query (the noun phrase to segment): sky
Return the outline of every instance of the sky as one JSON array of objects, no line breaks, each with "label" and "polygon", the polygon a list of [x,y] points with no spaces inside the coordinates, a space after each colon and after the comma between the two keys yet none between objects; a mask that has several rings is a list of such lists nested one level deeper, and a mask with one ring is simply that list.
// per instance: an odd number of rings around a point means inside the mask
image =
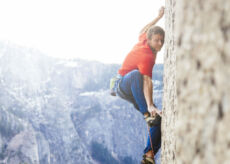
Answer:
[{"label": "sky", "polygon": [[[37,49],[46,54],[54,57],[71,59],[76,58],[99,61],[105,63],[114,63],[121,64],[125,57],[138,40],[138,36],[141,29],[158,15],[159,8],[165,4],[165,0],[8,0],[6,1],[0,1],[0,19],[1,23],[0,30],[0,41],[8,41],[26,47]],[[163,63],[163,58],[164,48],[157,56],[157,63]],[[164,28],[164,17],[156,24]]]}]

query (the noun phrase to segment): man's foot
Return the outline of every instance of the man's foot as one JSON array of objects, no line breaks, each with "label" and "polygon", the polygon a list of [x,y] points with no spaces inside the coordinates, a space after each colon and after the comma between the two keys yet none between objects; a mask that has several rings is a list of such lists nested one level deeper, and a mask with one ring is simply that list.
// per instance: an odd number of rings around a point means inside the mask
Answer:
[{"label": "man's foot", "polygon": [[145,119],[145,120],[149,126],[150,127],[156,126],[160,124],[161,120],[161,118],[156,112],[155,116],[150,116],[150,114],[148,115],[144,115]]},{"label": "man's foot", "polygon": [[155,162],[153,158],[149,157],[148,157],[145,155],[143,155],[143,160],[142,158],[141,164],[155,164]]}]

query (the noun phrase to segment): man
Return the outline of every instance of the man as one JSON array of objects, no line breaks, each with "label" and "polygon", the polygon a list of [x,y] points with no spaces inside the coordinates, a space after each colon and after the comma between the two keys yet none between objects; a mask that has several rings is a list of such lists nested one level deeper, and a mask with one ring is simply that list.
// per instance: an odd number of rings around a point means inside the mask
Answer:
[{"label": "man", "polygon": [[152,96],[153,92],[152,75],[152,71],[158,51],[160,51],[164,43],[164,38],[165,34],[163,29],[158,26],[154,26],[162,17],[164,14],[164,7],[160,8],[158,16],[151,22],[144,27],[141,31],[139,38],[139,42],[135,45],[131,51],[126,57],[121,67],[118,72],[118,75],[114,84],[112,81],[112,88],[115,84],[115,93],[124,99],[132,103],[138,111],[139,110],[143,115],[146,121],[150,127],[151,127],[149,131],[151,137],[148,137],[147,147],[145,148],[142,162],[143,164],[154,163],[154,153],[156,153],[160,147],[161,142],[160,121],[161,111],[154,105]]}]

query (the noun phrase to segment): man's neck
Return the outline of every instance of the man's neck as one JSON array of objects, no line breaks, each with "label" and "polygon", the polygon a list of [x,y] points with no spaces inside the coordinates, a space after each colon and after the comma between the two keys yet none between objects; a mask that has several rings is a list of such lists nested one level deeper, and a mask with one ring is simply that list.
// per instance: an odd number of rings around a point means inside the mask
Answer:
[{"label": "man's neck", "polygon": [[151,47],[148,41],[147,42],[147,43],[149,47],[154,55],[157,55],[157,50],[156,52],[155,48]]}]

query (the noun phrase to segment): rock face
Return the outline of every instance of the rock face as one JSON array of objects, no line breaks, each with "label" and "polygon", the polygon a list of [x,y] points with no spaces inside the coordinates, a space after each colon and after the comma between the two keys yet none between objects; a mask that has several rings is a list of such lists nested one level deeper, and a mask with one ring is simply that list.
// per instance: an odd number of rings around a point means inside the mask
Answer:
[{"label": "rock face", "polygon": [[[186,164],[197,163],[221,163],[225,164],[230,163],[230,130],[229,126],[230,114],[230,85],[229,81],[230,73],[230,5],[230,1],[220,0],[201,0],[203,1],[196,0],[192,1],[188,0],[167,0],[166,2],[168,11],[166,13],[169,24],[166,24],[170,30],[166,32],[170,42],[170,37],[175,35],[175,42],[167,44],[172,49],[175,47],[175,51],[170,51],[170,48],[166,48],[166,55],[164,87],[164,113],[165,117],[163,126],[162,163],[182,163]],[[170,80],[168,76],[174,76],[175,72],[169,75],[167,71],[170,66],[170,61],[172,70],[176,67],[176,78]],[[170,12],[174,6],[175,1],[175,29],[173,34],[171,27],[173,23],[171,18],[174,17],[174,12]],[[167,86],[174,86],[176,80],[176,97],[175,90],[169,90]]]},{"label": "rock face", "polygon": [[176,106],[177,102],[176,87],[176,63],[175,44],[174,46],[175,40],[174,34],[175,16],[174,18],[175,12],[175,1],[173,0],[166,0],[165,13],[166,23],[165,21],[166,26],[165,29],[166,33],[165,44],[164,67],[164,85],[163,108],[163,113],[164,117],[162,119],[162,143],[161,154],[162,163],[168,163],[172,164],[175,163],[175,151],[176,147],[175,128],[176,110],[177,112]]}]

